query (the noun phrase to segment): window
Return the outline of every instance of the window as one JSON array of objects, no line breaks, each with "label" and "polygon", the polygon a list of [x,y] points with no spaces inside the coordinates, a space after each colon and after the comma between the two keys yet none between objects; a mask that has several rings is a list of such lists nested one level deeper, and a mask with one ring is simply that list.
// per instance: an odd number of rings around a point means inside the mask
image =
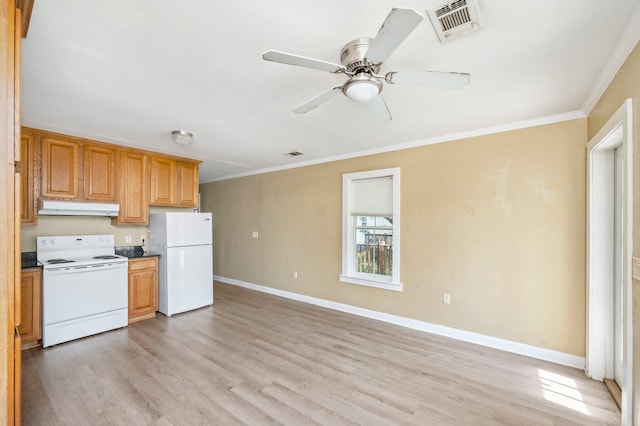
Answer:
[{"label": "window", "polygon": [[399,212],[400,178],[400,168],[343,174],[343,265],[340,280],[345,282],[401,291],[402,285],[399,280],[399,257],[400,216]]}]

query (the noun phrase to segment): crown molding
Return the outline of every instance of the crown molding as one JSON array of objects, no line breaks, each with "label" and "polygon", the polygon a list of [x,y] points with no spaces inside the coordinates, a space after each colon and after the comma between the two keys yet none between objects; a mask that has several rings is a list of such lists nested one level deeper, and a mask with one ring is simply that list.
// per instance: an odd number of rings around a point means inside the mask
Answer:
[{"label": "crown molding", "polygon": [[303,167],[349,159],[395,151],[440,143],[449,142],[468,138],[500,133],[515,130],[579,119],[583,119],[587,117],[582,111],[573,111],[559,114],[487,127],[464,132],[453,133],[432,138],[424,139],[367,150],[302,162],[294,164],[253,170],[246,172],[228,175],[201,181],[201,184],[238,178]]},{"label": "crown molding", "polygon": [[617,74],[632,51],[640,40],[640,3],[632,15],[620,41],[613,52],[594,86],[593,90],[587,98],[581,109],[587,116],[590,115],[593,109]]}]

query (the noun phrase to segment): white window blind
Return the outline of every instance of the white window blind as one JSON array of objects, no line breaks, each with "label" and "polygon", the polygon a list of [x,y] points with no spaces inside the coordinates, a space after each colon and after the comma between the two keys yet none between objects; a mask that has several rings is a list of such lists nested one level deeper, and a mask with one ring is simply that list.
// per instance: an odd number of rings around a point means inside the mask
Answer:
[{"label": "white window blind", "polygon": [[339,280],[348,283],[369,286],[389,290],[402,291],[402,284],[400,280],[400,167],[343,174],[343,205],[342,272]]},{"label": "white window blind", "polygon": [[351,181],[350,195],[352,196],[351,202],[349,207],[350,215],[355,216],[391,216],[393,212],[393,181],[391,175],[378,178],[360,179]]}]

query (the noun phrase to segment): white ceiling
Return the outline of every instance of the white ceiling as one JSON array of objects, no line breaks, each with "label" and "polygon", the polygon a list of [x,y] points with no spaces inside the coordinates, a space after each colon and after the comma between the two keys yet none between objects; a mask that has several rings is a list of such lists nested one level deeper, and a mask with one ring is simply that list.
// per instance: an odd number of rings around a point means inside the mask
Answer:
[{"label": "white ceiling", "polygon": [[[422,0],[375,1],[365,0],[286,1],[138,0],[36,0],[27,39],[23,40],[22,63],[22,113],[23,125],[203,160],[201,183],[228,176],[380,150],[396,145],[411,144],[512,123],[560,116],[587,114],[638,38],[640,7],[639,0],[477,0],[481,29],[441,44],[427,17],[384,64],[382,72],[399,69],[471,72],[471,85],[456,91],[386,85],[383,93],[394,119],[383,124],[372,118],[366,107],[339,95],[307,114],[292,114],[291,109],[324,91],[345,81],[345,76],[263,61],[260,55],[269,48],[338,63],[341,46],[358,37],[374,37],[392,7],[411,7],[422,13],[447,1]],[[196,134],[193,145],[182,148],[171,141],[170,130],[185,129]],[[292,158],[281,155],[297,149],[306,155]]]}]

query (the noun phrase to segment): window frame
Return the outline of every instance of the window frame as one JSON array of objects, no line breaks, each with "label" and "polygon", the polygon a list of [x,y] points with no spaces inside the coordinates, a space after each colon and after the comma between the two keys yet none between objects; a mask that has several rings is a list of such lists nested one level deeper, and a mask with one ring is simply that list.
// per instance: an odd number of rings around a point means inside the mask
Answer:
[{"label": "window frame", "polygon": [[[342,272],[339,277],[341,282],[397,291],[402,291],[403,287],[400,281],[400,167],[390,168],[343,174],[343,203],[342,244]],[[356,216],[352,215],[350,207],[350,202],[353,197],[350,186],[353,181],[376,178],[391,178],[392,182],[391,188],[392,192],[392,245],[393,249],[392,258],[392,272],[391,276],[360,272],[356,272],[355,254],[356,250],[355,237],[356,229],[360,227],[356,222]],[[380,216],[373,213],[371,216]]]}]

